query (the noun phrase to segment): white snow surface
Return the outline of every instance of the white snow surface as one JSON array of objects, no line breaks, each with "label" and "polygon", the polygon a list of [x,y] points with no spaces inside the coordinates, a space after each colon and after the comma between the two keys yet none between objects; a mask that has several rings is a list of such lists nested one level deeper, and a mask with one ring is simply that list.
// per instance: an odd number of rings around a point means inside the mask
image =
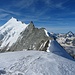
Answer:
[{"label": "white snow surface", "polygon": [[46,29],[44,29],[46,36],[50,37],[49,36],[48,33]]},{"label": "white snow surface", "polygon": [[71,60],[68,59],[57,55],[52,53],[50,53],[39,51],[19,51],[17,52],[12,52],[4,53],[0,53],[0,75],[75,75],[75,61]]},{"label": "white snow surface", "polygon": [[7,23],[0,27],[0,35],[4,36],[3,37],[2,42],[3,40],[1,47],[1,48],[7,46],[8,44],[8,48],[9,47],[17,41],[18,37],[19,37],[21,32],[24,30],[25,30],[25,29],[28,25],[24,23],[23,23],[20,21],[19,21],[12,17]]},{"label": "white snow surface", "polygon": [[47,47],[47,52],[52,52],[53,53],[61,56],[72,60],[73,58],[65,51],[67,50],[63,50],[65,49],[55,40],[50,40],[49,45],[48,49]]}]

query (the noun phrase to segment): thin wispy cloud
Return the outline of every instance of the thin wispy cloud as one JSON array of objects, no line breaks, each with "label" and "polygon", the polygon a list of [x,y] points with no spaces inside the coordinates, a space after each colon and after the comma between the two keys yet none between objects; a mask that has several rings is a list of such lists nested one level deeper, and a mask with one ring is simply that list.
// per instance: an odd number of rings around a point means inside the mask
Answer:
[{"label": "thin wispy cloud", "polygon": [[[11,18],[12,16],[13,15],[20,16],[20,13],[12,11],[7,9],[8,10],[4,9],[0,9],[0,15],[1,13],[0,18],[0,20],[7,20]],[[7,17],[8,17],[8,18],[7,19]]]},{"label": "thin wispy cloud", "polygon": [[[51,27],[57,26],[55,27],[60,26],[58,27],[63,26],[69,26],[67,25],[72,26],[70,25],[74,26],[75,22],[75,7],[74,9],[75,5],[75,1],[73,0],[6,0],[8,1],[4,3],[2,0],[0,3],[1,4],[3,5],[0,5],[0,11],[1,17],[0,15],[0,20],[4,20],[5,19],[7,20],[11,18],[12,16],[24,22],[27,22],[34,21],[35,25],[38,26],[42,27],[45,26],[45,27],[48,26],[53,26]],[[62,28],[61,30],[63,30]]]},{"label": "thin wispy cloud", "polygon": [[46,4],[49,8],[56,8],[65,9],[66,7],[62,6],[67,2],[70,0],[62,0],[64,1],[60,0],[59,1],[58,3],[58,1],[56,2],[53,0],[44,0]]},{"label": "thin wispy cloud", "polygon": [[[36,3],[40,4],[38,3],[40,0],[13,0],[13,2],[11,6],[13,6],[19,8],[19,10],[29,8],[29,6],[32,10],[32,11],[36,9],[37,9],[35,5],[36,5]],[[41,1],[43,5],[45,4],[45,6],[42,6],[45,8],[48,7],[50,11],[50,8],[59,8],[63,9],[64,8],[63,5],[64,3],[68,1],[69,0],[64,1],[60,2],[62,1],[54,3],[53,1],[55,0],[41,0]],[[41,7],[40,6],[40,8],[41,8]]]},{"label": "thin wispy cloud", "polygon": [[8,10],[2,9],[0,9],[0,12],[5,13],[17,15],[19,16],[20,14],[17,12],[12,11],[7,9]]},{"label": "thin wispy cloud", "polygon": [[[35,0],[16,0],[14,1],[13,2],[13,6],[18,7],[21,9],[26,8],[27,8],[33,4]],[[17,4],[14,4],[15,3]]]},{"label": "thin wispy cloud", "polygon": [[3,14],[1,12],[0,19],[3,18],[4,18],[10,14],[5,14],[7,13]]},{"label": "thin wispy cloud", "polygon": [[[40,4],[38,3],[40,0],[14,0],[12,1],[12,4],[9,5],[9,9],[11,9],[13,6],[14,8],[16,7],[17,8],[17,10],[19,10],[22,11],[22,9],[27,11],[24,11],[26,15],[26,13],[29,13],[30,12],[29,16],[31,14],[32,15],[31,12],[34,13],[35,17],[37,15],[38,17],[45,14],[46,12],[51,10],[51,8],[61,8],[62,9],[65,7],[63,5],[66,1],[63,1],[63,2],[60,1],[60,2],[54,3],[53,0],[41,0],[42,4],[43,4],[43,9],[41,9],[41,7],[39,7],[39,10],[38,7],[36,7],[37,4],[36,3]],[[19,14],[18,12],[13,12],[13,11],[5,11],[11,14],[18,15],[18,16],[20,15],[21,16],[21,14],[23,15],[24,13]],[[44,4],[46,4],[44,5]],[[67,0],[68,1],[68,0]],[[39,6],[39,5],[38,5]],[[36,10],[37,9],[37,10]]]}]

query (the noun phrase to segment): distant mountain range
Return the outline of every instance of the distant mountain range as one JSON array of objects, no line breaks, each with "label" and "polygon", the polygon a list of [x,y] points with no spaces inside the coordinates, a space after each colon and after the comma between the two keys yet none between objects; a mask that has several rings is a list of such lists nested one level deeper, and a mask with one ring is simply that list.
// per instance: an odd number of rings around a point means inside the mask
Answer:
[{"label": "distant mountain range", "polygon": [[59,42],[61,46],[65,48],[65,49],[69,54],[75,58],[75,34],[71,31],[67,32],[69,33],[63,34],[57,34],[56,38],[57,36],[57,39],[58,43]]}]

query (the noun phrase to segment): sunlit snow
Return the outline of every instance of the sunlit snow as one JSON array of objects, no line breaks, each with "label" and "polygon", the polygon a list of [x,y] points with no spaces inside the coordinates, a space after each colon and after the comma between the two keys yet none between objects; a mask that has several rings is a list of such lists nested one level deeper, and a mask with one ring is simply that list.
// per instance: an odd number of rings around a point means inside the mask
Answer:
[{"label": "sunlit snow", "polygon": [[20,51],[18,52],[1,53],[0,56],[0,74],[3,75],[3,74],[6,75],[75,75],[75,61],[70,60],[66,58],[56,55],[52,53],[50,53],[39,51]]},{"label": "sunlit snow", "polygon": [[1,47],[5,47],[7,44],[8,46],[9,47],[17,41],[18,37],[19,37],[21,32],[24,30],[25,30],[25,29],[28,25],[24,23],[23,23],[20,21],[19,21],[16,19],[12,17],[6,24],[1,27],[0,28],[1,33],[0,34],[4,35],[4,38],[1,40],[3,41]]}]

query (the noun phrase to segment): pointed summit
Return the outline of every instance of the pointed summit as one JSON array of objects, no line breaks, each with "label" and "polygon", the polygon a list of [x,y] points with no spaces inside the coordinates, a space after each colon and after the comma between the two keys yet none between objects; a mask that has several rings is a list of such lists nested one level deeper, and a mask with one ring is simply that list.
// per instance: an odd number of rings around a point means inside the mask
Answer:
[{"label": "pointed summit", "polygon": [[11,19],[15,19],[13,16]]},{"label": "pointed summit", "polygon": [[34,29],[35,27],[33,21],[30,21],[30,23],[28,27],[31,29]]},{"label": "pointed summit", "polygon": [[30,25],[34,26],[34,25],[33,21],[30,21]]},{"label": "pointed summit", "polygon": [[33,24],[33,21],[29,22]]},{"label": "pointed summit", "polygon": [[35,27],[33,23],[33,21],[31,21],[28,27],[29,30],[33,30]]},{"label": "pointed summit", "polygon": [[71,37],[75,35],[74,34],[72,31],[69,31],[66,35],[67,37]]},{"label": "pointed summit", "polygon": [[4,26],[11,25],[11,24],[14,25],[16,23],[18,23],[16,18],[13,17],[7,21],[8,22],[4,24]]},{"label": "pointed summit", "polygon": [[12,20],[15,21],[17,21],[17,19],[13,17],[8,21]]},{"label": "pointed summit", "polygon": [[27,24],[23,23],[17,19],[13,17],[7,21],[8,22],[3,25],[4,26],[8,27],[6,26],[13,26],[11,27],[18,26],[27,26]]},{"label": "pointed summit", "polygon": [[[16,21],[18,20],[12,17],[9,21],[0,28],[0,32],[1,34],[0,35],[2,35],[2,39],[1,40],[3,39],[3,41],[0,47],[3,48],[3,47],[7,47],[7,45],[9,49],[10,45],[11,47],[13,43],[15,43],[20,35],[21,32],[25,30],[28,25],[24,23],[20,22],[22,21]],[[9,45],[9,43],[10,43],[10,44]]]}]

